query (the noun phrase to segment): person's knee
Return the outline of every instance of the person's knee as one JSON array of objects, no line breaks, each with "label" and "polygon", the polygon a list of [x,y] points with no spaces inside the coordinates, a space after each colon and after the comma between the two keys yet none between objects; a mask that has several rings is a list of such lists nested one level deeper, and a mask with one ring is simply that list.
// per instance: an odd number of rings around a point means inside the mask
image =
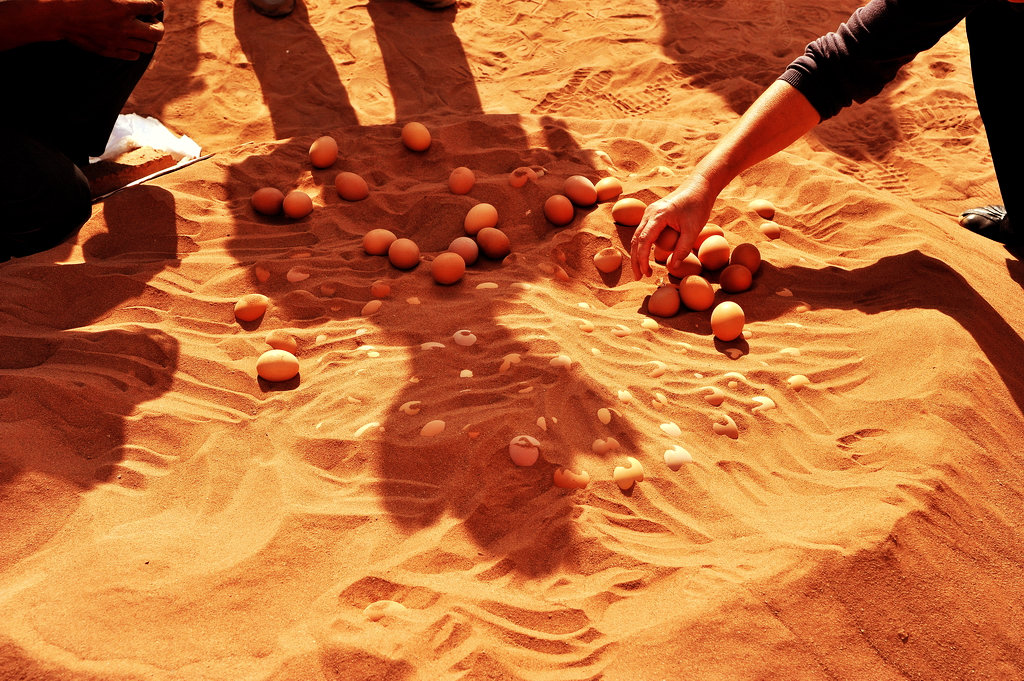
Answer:
[{"label": "person's knee", "polygon": [[11,152],[0,163],[0,185],[5,188],[0,207],[4,227],[0,232],[0,257],[20,256],[45,250],[57,245],[69,237],[88,220],[91,214],[91,194],[88,181],[80,169],[66,157],[29,138],[14,141]]}]

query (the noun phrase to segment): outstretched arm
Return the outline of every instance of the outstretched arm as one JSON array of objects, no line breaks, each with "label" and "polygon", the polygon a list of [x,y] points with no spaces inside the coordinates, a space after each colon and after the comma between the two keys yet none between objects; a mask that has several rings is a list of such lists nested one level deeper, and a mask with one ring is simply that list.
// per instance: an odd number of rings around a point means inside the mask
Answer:
[{"label": "outstretched arm", "polygon": [[664,229],[672,228],[680,234],[674,250],[678,259],[688,254],[701,228],[706,224],[716,197],[741,172],[779,152],[811,130],[820,120],[819,114],[803,94],[784,81],[775,81],[744,114],[734,128],[716,144],[710,153],[699,162],[688,180],[663,198],[649,205],[631,241],[631,258],[634,275],[637,279],[651,274],[650,255],[652,245]]}]

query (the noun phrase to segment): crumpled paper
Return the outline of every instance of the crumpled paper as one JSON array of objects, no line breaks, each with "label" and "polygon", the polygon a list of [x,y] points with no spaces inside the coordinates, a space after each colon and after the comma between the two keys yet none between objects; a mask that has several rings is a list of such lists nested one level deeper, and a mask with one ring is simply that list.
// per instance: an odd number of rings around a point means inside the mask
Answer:
[{"label": "crumpled paper", "polygon": [[155,117],[144,117],[131,113],[118,116],[104,151],[99,157],[91,157],[90,162],[95,162],[112,159],[134,149],[145,147],[170,154],[179,163],[198,158],[201,154],[201,147],[187,136],[178,137],[171,132]]}]

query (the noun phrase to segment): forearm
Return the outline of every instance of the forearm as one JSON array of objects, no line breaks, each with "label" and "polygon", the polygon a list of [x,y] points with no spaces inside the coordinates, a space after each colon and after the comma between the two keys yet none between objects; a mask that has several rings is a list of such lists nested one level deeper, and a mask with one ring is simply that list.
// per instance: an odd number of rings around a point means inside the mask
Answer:
[{"label": "forearm", "polygon": [[820,119],[818,113],[802,93],[784,81],[775,81],[754,103],[744,114],[738,123],[696,166],[690,183],[705,183],[709,196],[716,197],[737,176],[745,170],[783,150],[815,127]]},{"label": "forearm", "polygon": [[6,51],[29,43],[52,41],[62,39],[62,20],[59,1],[51,0],[0,0],[0,51]]}]

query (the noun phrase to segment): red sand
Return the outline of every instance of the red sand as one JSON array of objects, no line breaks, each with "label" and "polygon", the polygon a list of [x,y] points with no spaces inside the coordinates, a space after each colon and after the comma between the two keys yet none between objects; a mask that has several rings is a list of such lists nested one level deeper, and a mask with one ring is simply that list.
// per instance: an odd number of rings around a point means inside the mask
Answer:
[{"label": "red sand", "polygon": [[[955,214],[999,198],[972,87],[963,26],[920,57],[876,100],[847,112],[728,186],[712,214],[731,244],[758,243],[765,262],[750,291],[726,296],[744,307],[750,339],[715,343],[706,313],[687,313],[644,327],[644,301],[657,282],[594,269],[595,252],[628,244],[630,231],[612,224],[609,203],[579,211],[569,227],[551,228],[540,209],[568,175],[620,178],[628,195],[648,202],[670,190],[807,41],[839,24],[856,2],[610,3],[568,0],[460,2],[456,10],[432,14],[405,2],[311,3],[281,21],[260,17],[249,6],[168,1],[166,39],[128,107],[196,140],[214,158],[109,197],[73,242],[0,268],[0,679],[146,680],[335,679],[1017,679],[1024,674],[1021,444],[1024,440],[1024,268],[1006,249],[959,229]],[[362,233],[379,226],[416,241],[428,261],[461,234],[464,213],[479,201],[494,204],[514,251],[504,262],[481,261],[451,288],[433,283],[426,262],[406,273],[362,252]],[[255,364],[274,328],[297,337],[300,376],[280,386],[256,381]],[[248,197],[266,184],[310,193],[314,213],[300,221],[257,216]],[[329,170],[312,169],[306,150],[323,133],[337,138],[342,156]],[[783,236],[769,242],[746,204],[756,197],[774,202]],[[541,460],[529,468],[513,466],[506,445],[518,434],[541,440]],[[270,310],[256,323],[236,323],[232,305],[248,292],[270,296]],[[371,196],[353,204],[338,198],[333,178],[347,169],[367,179]],[[427,152],[411,153],[398,141],[402,123],[426,123],[434,138]],[[643,463],[646,479],[624,494],[611,479],[628,454]],[[590,471],[591,485],[573,493],[552,486],[557,465]],[[475,170],[478,184],[464,197],[447,191],[448,174],[463,164]],[[508,172],[523,165],[546,172],[520,189],[509,187]],[[378,278],[392,283],[378,312],[362,314]],[[676,444],[694,460],[673,473],[662,459]],[[736,439],[714,432],[727,415],[738,426]],[[611,436],[621,447],[599,455],[592,445]],[[709,385],[725,392],[720,407],[703,399]],[[478,337],[471,347],[453,342],[462,328]],[[420,434],[435,419],[446,425],[438,436]],[[797,374],[811,383],[795,391],[787,380]],[[753,412],[761,395],[777,407]]]}]

